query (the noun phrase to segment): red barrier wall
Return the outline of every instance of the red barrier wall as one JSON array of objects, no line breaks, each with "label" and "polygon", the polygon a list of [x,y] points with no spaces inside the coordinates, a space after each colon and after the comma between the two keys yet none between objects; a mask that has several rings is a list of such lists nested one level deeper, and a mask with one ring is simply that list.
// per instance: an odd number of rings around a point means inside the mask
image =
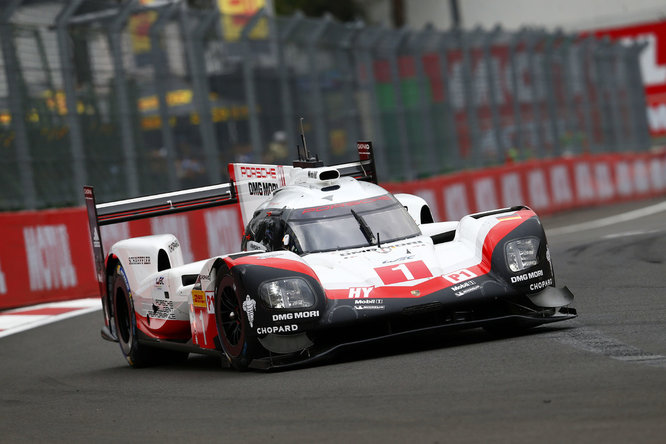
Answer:
[{"label": "red barrier wall", "polygon": [[[469,213],[525,203],[542,215],[568,209],[656,196],[666,193],[666,151],[652,153],[596,155],[528,162],[459,173],[411,182],[383,184],[391,192],[405,192],[420,195],[431,205],[436,220],[456,220]],[[85,208],[68,209],[12,213],[0,213],[0,309],[45,302],[92,296],[97,293]],[[102,227],[102,238],[105,251],[116,241],[124,238],[151,234],[172,233],[179,239],[186,262],[239,250],[242,226],[238,209],[234,205]]]}]

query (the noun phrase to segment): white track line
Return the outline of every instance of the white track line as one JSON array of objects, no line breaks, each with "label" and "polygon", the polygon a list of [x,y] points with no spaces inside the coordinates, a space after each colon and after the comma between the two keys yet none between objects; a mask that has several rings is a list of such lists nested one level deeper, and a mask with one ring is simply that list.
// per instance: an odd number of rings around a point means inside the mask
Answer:
[{"label": "white track line", "polygon": [[[101,310],[101,302],[99,298],[73,300],[60,302],[48,303],[14,309],[0,312],[0,338],[69,318]],[[22,314],[46,309],[50,308],[72,308],[69,311],[57,314]]]},{"label": "white track line", "polygon": [[615,215],[582,223],[547,230],[547,234],[550,236],[554,236],[573,233],[581,231],[599,228],[637,219],[666,211],[666,202],[661,202],[661,203]]}]

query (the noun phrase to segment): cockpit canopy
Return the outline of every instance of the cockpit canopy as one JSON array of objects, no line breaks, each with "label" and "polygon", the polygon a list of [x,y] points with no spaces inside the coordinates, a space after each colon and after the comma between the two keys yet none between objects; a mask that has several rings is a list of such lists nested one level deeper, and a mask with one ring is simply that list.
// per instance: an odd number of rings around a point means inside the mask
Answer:
[{"label": "cockpit canopy", "polygon": [[256,249],[271,251],[286,249],[300,255],[305,254],[355,248],[400,240],[420,235],[420,231],[414,220],[396,198],[390,194],[384,194],[361,199],[303,208],[265,208],[257,211],[247,227],[242,246],[243,250]]}]

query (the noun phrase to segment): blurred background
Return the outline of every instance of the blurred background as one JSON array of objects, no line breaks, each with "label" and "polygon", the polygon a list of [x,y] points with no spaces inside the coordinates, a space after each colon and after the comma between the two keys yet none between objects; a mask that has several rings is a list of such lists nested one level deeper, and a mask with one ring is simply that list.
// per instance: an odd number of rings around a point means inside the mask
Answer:
[{"label": "blurred background", "polygon": [[413,180],[450,172],[532,159],[605,152],[644,151],[661,143],[666,130],[666,7],[661,0],[552,1],[542,0],[365,0],[4,0],[0,5],[0,211],[81,205],[83,185],[94,185],[100,202],[228,181],[227,162],[290,163],[296,156],[301,116],[309,149],[328,164],[356,160],[355,140],[373,140],[381,181]]}]

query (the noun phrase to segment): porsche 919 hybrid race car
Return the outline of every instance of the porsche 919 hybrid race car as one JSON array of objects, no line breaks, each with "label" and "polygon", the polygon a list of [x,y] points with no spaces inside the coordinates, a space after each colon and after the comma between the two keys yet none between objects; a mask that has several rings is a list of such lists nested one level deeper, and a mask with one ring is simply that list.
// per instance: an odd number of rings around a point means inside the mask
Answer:
[{"label": "porsche 919 hybrid race car", "polygon": [[[271,369],[312,362],[346,346],[393,337],[446,329],[484,327],[489,330],[520,329],[576,317],[572,294],[566,287],[557,289],[548,244],[538,216],[528,207],[519,206],[464,216],[460,221],[434,222],[426,201],[415,195],[392,194],[377,185],[371,143],[358,142],[360,161],[326,168],[319,161],[298,161],[292,166],[229,164],[232,183],[97,205],[92,188],[84,188],[94,253],[104,312],[103,338],[117,342],[130,365],[140,367],[167,360],[184,359],[190,353],[217,354],[238,369]],[[171,235],[156,235],[119,240],[104,256],[99,227],[108,224],[227,204],[239,205],[245,228],[239,252],[184,264],[178,239]]]}]

